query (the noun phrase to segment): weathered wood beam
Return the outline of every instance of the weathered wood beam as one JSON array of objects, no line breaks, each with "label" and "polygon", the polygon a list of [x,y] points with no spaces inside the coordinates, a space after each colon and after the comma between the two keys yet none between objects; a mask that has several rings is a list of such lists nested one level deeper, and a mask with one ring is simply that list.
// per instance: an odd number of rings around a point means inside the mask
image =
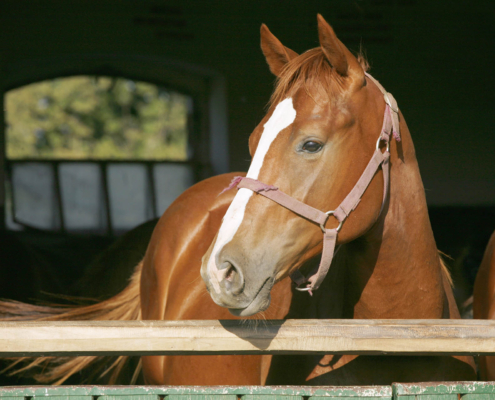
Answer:
[{"label": "weathered wood beam", "polygon": [[140,355],[229,354],[321,354],[325,353],[346,354],[413,354],[432,355],[495,354],[495,321],[469,320],[301,320],[271,321],[237,321],[195,320],[191,321],[89,321],[67,322],[0,322],[0,356],[49,355]]}]

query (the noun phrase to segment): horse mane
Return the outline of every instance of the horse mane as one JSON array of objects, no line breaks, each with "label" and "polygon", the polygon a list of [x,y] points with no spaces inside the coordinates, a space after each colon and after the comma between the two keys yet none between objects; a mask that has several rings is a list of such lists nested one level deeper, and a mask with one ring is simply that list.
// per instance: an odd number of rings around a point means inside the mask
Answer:
[{"label": "horse mane", "polygon": [[442,274],[444,275],[448,282],[451,287],[454,287],[453,280],[449,269],[445,260],[445,258],[450,258],[452,261],[452,258],[444,253],[442,251],[438,250],[440,263]]},{"label": "horse mane", "polygon": [[[269,107],[278,103],[303,86],[310,97],[313,92],[320,90],[329,93],[332,79],[339,79],[337,74],[328,61],[321,48],[317,47],[309,50],[294,58],[286,64],[276,82],[275,89],[269,101]],[[369,70],[369,64],[361,49],[357,55],[357,60],[365,72]]]}]

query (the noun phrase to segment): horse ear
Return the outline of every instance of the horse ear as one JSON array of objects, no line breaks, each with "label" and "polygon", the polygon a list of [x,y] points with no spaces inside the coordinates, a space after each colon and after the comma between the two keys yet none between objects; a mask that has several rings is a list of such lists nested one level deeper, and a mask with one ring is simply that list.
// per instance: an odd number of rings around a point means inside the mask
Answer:
[{"label": "horse ear", "polygon": [[289,61],[298,56],[298,54],[292,50],[286,47],[273,35],[265,24],[262,24],[260,29],[261,37],[261,48],[271,71],[274,75],[279,76],[285,66]]},{"label": "horse ear", "polygon": [[319,37],[320,45],[322,50],[329,62],[341,76],[347,76],[349,65],[347,59],[345,50],[343,45],[337,37],[331,27],[319,13],[317,16]]}]

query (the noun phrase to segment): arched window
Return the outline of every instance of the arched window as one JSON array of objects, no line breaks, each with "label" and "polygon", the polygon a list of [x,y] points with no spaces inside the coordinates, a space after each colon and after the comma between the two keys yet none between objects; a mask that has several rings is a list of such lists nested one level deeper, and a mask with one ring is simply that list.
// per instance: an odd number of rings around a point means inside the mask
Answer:
[{"label": "arched window", "polygon": [[7,224],[10,229],[20,229],[24,226],[53,231],[104,233],[119,233],[132,228],[142,222],[160,215],[178,195],[195,181],[196,159],[194,152],[194,105],[191,97],[154,84],[119,77],[93,76],[74,76],[35,83],[9,91],[5,94],[6,150],[8,167],[7,208]]}]

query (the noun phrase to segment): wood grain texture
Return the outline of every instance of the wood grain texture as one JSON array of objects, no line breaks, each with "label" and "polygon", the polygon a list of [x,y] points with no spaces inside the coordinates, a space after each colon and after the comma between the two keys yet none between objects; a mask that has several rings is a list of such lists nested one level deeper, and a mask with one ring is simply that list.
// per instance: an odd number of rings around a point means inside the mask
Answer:
[{"label": "wood grain texture", "polygon": [[118,355],[201,354],[322,354],[326,353],[347,354],[422,354],[428,355],[495,354],[495,321],[475,320],[309,320],[259,321],[256,327],[251,322],[236,321],[196,320],[192,321],[102,321],[58,322],[0,322],[0,356],[43,355]]}]

